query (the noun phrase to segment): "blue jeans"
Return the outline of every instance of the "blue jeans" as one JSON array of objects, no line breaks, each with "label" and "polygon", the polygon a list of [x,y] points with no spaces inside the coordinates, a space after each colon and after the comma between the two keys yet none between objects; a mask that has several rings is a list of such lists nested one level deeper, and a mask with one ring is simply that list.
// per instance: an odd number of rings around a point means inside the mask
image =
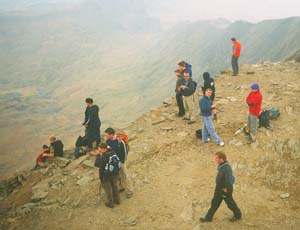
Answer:
[{"label": "blue jeans", "polygon": [[213,123],[212,118],[212,116],[201,116],[203,124],[202,133],[202,138],[203,142],[207,142],[208,140],[208,135],[210,135],[210,136],[213,140],[215,142],[218,144],[220,144],[222,141],[218,136],[216,133]]}]

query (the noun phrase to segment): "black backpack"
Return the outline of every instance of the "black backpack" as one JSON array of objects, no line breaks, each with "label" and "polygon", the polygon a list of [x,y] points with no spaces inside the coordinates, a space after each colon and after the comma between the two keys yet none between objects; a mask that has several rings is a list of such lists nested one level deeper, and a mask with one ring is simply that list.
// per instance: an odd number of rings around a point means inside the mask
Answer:
[{"label": "black backpack", "polygon": [[202,139],[202,129],[198,129],[200,130],[196,130],[196,137],[200,139]]},{"label": "black backpack", "polygon": [[191,82],[194,84],[194,88],[193,92],[195,92],[197,88],[197,82],[193,81]]},{"label": "black backpack", "polygon": [[259,116],[258,118],[259,120],[259,128],[262,127],[269,128],[270,126],[270,115],[269,110],[263,110]]}]

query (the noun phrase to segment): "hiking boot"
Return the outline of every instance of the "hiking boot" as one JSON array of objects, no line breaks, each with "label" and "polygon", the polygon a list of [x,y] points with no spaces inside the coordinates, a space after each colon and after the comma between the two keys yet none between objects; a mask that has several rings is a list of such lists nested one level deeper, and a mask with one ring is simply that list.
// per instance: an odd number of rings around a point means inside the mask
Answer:
[{"label": "hiking boot", "polygon": [[247,142],[247,144],[251,144],[257,141],[255,139],[253,140],[254,139],[249,139]]},{"label": "hiking boot", "polygon": [[190,120],[190,118],[185,117],[181,120]]},{"label": "hiking boot", "polygon": [[217,118],[217,114],[216,113],[213,117],[213,120],[215,121],[219,120]]},{"label": "hiking boot", "polygon": [[186,124],[193,124],[197,121],[191,121],[191,120]]},{"label": "hiking boot", "polygon": [[212,222],[212,220],[207,218],[208,217],[200,217],[200,221],[203,223],[208,222]]},{"label": "hiking boot", "polygon": [[176,117],[182,117],[186,115],[182,113],[178,113],[177,112]]},{"label": "hiking boot", "polygon": [[242,217],[235,217],[235,216],[231,218],[230,221],[233,222],[239,221],[241,218]]},{"label": "hiking boot", "polygon": [[114,204],[119,205],[120,205],[120,201],[114,201]]},{"label": "hiking boot", "polygon": [[124,192],[126,190],[124,188],[120,188],[119,191],[120,192]]},{"label": "hiking boot", "polygon": [[113,208],[115,206],[111,203],[105,202],[105,206],[109,208]]},{"label": "hiking boot", "polygon": [[226,145],[225,144],[222,140],[222,142],[218,144],[218,145],[222,147]]}]

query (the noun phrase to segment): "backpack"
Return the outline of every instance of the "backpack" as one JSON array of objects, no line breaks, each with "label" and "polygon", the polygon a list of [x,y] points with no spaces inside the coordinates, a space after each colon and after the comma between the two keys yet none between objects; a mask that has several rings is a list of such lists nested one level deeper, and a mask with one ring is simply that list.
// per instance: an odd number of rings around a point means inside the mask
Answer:
[{"label": "backpack", "polygon": [[185,66],[186,68],[189,72],[191,79],[192,77],[192,65],[186,62],[185,61]]},{"label": "backpack", "polygon": [[[231,183],[233,186],[234,182],[235,184],[236,178],[234,174],[232,170],[232,174]],[[228,164],[227,162],[223,164],[218,166],[218,170],[220,170],[223,166],[228,165],[230,166],[229,163]]]},{"label": "backpack", "polygon": [[196,137],[200,139],[202,139],[202,129],[198,129],[200,130],[196,130]]},{"label": "backpack", "polygon": [[122,140],[126,144],[126,148],[128,152],[129,150],[129,138],[127,134],[123,132],[120,132],[116,134],[118,139]]},{"label": "backpack", "polygon": [[75,146],[78,147],[84,146],[88,146],[88,140],[86,136],[79,136],[76,141]]},{"label": "backpack", "polygon": [[273,120],[277,119],[280,115],[280,113],[279,109],[271,108],[269,111],[269,116],[271,120]]},{"label": "backpack", "polygon": [[121,165],[120,166],[120,161],[116,153],[112,151],[109,156],[109,159],[105,166],[104,171],[105,174],[108,175],[115,175],[119,173]]},{"label": "backpack", "polygon": [[270,126],[270,121],[269,123],[270,117],[269,113],[270,114],[269,110],[263,110],[260,114],[258,118],[259,120],[259,128],[262,127],[269,128]]},{"label": "backpack", "polygon": [[87,154],[86,153],[87,148],[83,146],[77,146],[76,148],[75,146],[74,155],[76,159],[77,159],[83,155]]}]

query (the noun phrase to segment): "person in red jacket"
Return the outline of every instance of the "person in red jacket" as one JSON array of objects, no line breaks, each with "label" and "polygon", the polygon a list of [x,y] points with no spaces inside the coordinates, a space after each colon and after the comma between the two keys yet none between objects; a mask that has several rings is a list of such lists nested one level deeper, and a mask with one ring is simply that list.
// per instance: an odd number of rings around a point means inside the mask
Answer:
[{"label": "person in red jacket", "polygon": [[262,99],[262,95],[260,91],[259,84],[255,83],[254,82],[251,86],[251,91],[247,97],[246,100],[247,103],[249,108],[248,122],[247,125],[249,129],[249,139],[248,143],[250,144],[254,142],[255,142],[254,132],[255,134],[257,127],[257,119],[261,111]]},{"label": "person in red jacket", "polygon": [[233,76],[237,76],[239,72],[238,60],[240,56],[241,50],[241,43],[234,38],[230,39],[232,40],[232,45],[233,43],[232,50],[232,58],[231,62],[233,71]]}]

